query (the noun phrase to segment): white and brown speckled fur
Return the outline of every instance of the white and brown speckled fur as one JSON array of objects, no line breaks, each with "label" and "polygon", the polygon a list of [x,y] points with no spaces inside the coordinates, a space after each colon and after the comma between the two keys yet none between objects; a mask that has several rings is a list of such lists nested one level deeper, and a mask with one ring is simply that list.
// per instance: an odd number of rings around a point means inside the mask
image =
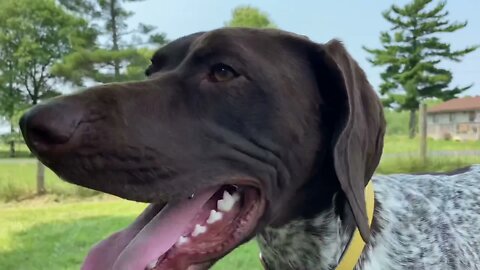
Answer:
[{"label": "white and brown speckled fur", "polygon": [[[382,206],[375,210],[376,227],[355,270],[439,269],[480,269],[480,165],[476,165],[460,172],[449,174],[433,174],[416,175],[400,174],[374,177],[373,181],[376,201]],[[315,219],[294,221],[278,229],[267,228],[258,237],[263,257],[270,269],[281,270],[293,269],[300,270],[334,270],[351,235],[343,228],[339,217],[334,214],[334,208],[320,213]]]}]

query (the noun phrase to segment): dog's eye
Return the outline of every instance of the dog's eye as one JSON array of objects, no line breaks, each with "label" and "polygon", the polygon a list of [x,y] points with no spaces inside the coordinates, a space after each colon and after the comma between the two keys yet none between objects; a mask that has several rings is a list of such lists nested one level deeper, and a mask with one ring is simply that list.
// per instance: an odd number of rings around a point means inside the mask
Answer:
[{"label": "dog's eye", "polygon": [[209,80],[213,82],[223,82],[231,80],[235,78],[239,75],[233,68],[225,64],[219,63],[211,67],[208,77]]}]

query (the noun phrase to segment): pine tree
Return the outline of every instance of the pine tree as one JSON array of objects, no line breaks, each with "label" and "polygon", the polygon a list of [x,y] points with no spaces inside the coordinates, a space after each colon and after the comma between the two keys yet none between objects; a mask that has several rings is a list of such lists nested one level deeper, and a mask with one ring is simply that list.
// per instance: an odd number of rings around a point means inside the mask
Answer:
[{"label": "pine tree", "polygon": [[62,5],[70,11],[89,20],[92,28],[96,31],[98,36],[95,48],[83,48],[64,58],[62,62],[55,66],[54,73],[61,76],[67,81],[81,86],[86,78],[102,83],[125,81],[141,79],[144,75],[144,70],[149,64],[149,57],[145,53],[145,48],[139,49],[137,47],[144,47],[151,44],[157,46],[165,44],[167,40],[164,33],[156,33],[153,25],[139,24],[136,28],[128,27],[127,20],[134,14],[123,7],[123,3],[134,2],[139,2],[144,0],[58,0]]},{"label": "pine tree", "polygon": [[380,92],[383,96],[384,105],[399,110],[406,110],[410,112],[409,123],[409,137],[414,138],[416,131],[416,113],[422,100],[429,98],[437,98],[443,100],[451,99],[473,86],[459,87],[449,87],[453,77],[451,71],[439,66],[442,60],[460,62],[462,57],[478,48],[478,46],[473,46],[460,50],[452,50],[450,44],[441,41],[438,34],[443,33],[451,33],[466,27],[467,23],[450,22],[447,18],[449,12],[445,11],[446,1],[440,1],[431,9],[432,0],[414,0],[402,7],[392,5],[390,9],[382,13],[383,17],[392,25],[391,30],[380,33],[381,49],[363,48],[373,56],[368,59],[374,66],[386,66],[385,70],[381,73],[382,83],[380,87]]}]

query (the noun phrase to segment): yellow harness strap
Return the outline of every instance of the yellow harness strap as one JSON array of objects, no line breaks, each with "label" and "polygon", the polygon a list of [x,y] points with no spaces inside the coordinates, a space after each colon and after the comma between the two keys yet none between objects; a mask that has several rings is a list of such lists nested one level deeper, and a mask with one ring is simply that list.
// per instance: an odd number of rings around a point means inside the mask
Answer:
[{"label": "yellow harness strap", "polygon": [[[358,228],[356,228],[349,244],[342,256],[341,260],[335,270],[353,270],[362,254],[365,244],[359,232]],[[373,218],[375,200],[374,199],[374,194],[373,185],[371,181],[370,181],[365,188],[365,194],[366,206],[368,218],[369,226],[371,225]]]}]

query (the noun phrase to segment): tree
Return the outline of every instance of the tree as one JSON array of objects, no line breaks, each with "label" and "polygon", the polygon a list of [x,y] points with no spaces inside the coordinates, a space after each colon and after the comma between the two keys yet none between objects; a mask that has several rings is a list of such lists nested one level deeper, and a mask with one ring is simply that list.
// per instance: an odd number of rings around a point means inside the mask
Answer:
[{"label": "tree", "polygon": [[9,123],[10,127],[10,134],[2,136],[2,141],[9,144],[10,148],[9,154],[10,158],[15,156],[15,140],[12,138],[15,133],[15,128],[13,120],[16,110],[17,104],[21,103],[21,98],[19,95],[19,93],[15,87],[13,80],[14,76],[13,64],[8,56],[9,53],[8,48],[5,48],[0,51],[0,116]]},{"label": "tree", "polygon": [[232,10],[232,17],[229,21],[225,23],[225,26],[232,27],[240,27],[263,28],[276,28],[276,25],[272,22],[267,13],[261,11],[257,8],[253,7],[246,5],[248,6],[239,6]]},{"label": "tree", "polygon": [[0,34],[0,44],[2,44],[0,51],[0,117],[3,117],[6,122],[10,125],[10,133],[2,136],[2,142],[9,144],[10,147],[9,156],[14,157],[16,152],[15,149],[15,143],[18,138],[18,132],[16,129],[16,124],[14,120],[15,113],[22,107],[23,97],[17,87],[18,74],[15,69],[18,64],[18,60],[15,56],[15,42],[12,42],[12,37],[8,35],[8,31]]},{"label": "tree", "polygon": [[[122,7],[122,3],[131,2],[138,2],[144,0],[88,0],[84,1],[78,0],[60,0],[59,2],[67,9],[75,14],[82,15],[91,22],[90,27],[97,32],[97,46],[93,49],[81,49],[70,55],[64,58],[62,62],[55,66],[54,73],[77,85],[82,85],[87,78],[97,82],[105,83],[119,81],[124,81],[140,79],[144,77],[144,68],[148,66],[151,55],[145,56],[144,51],[136,48],[140,46],[144,47],[149,44],[162,45],[168,42],[164,33],[154,33],[155,27],[144,24],[140,24],[134,29],[130,29],[126,22],[133,14]],[[126,41],[127,37],[130,37],[131,41]]]},{"label": "tree", "polygon": [[380,87],[380,92],[383,96],[384,105],[399,110],[405,110],[410,112],[409,123],[409,137],[414,138],[416,131],[416,113],[422,100],[429,98],[437,98],[443,100],[451,99],[472,86],[450,88],[452,73],[448,70],[437,65],[443,60],[459,62],[463,56],[475,50],[479,46],[474,46],[459,50],[452,50],[450,44],[441,41],[437,34],[454,32],[467,26],[467,22],[460,23],[456,22],[451,22],[447,19],[448,11],[444,11],[447,2],[441,1],[430,9],[429,5],[433,0],[414,0],[402,7],[392,5],[390,9],[382,13],[383,17],[392,25],[390,31],[380,32],[381,49],[375,49],[363,48],[373,56],[368,59],[374,66],[386,66],[385,70],[381,73],[382,83]]},{"label": "tree", "polygon": [[[54,87],[55,77],[50,71],[51,67],[64,56],[72,52],[76,48],[91,43],[92,33],[88,28],[85,21],[67,13],[56,4],[55,0],[1,0],[0,5],[0,56],[0,72],[3,83],[2,96],[3,112],[12,119],[20,103],[34,105],[42,100],[60,94]],[[43,166],[39,161],[37,179],[37,193],[42,194],[46,192],[43,181]]]},{"label": "tree", "polygon": [[[9,157],[15,157],[16,153],[16,142],[21,141],[21,137],[18,131],[16,123],[16,116],[20,110],[24,107],[23,99],[20,93],[11,80],[12,76],[9,74],[12,70],[7,69],[6,74],[0,74],[0,116],[3,117],[10,126],[10,133],[2,136],[2,142],[9,144]],[[4,80],[7,79],[7,82]]]}]

